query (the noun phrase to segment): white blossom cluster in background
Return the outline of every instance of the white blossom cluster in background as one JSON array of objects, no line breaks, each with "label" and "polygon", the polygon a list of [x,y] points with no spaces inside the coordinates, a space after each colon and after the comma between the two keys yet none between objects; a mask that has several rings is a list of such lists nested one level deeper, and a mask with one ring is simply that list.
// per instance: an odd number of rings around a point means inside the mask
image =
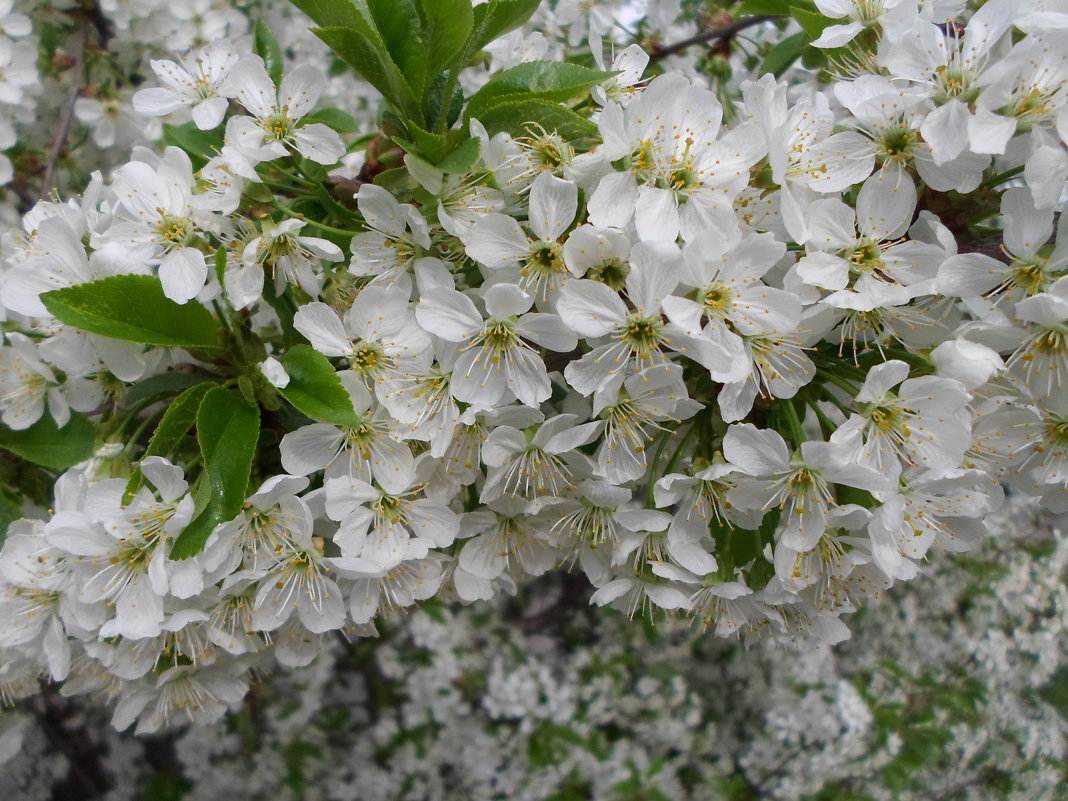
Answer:
[{"label": "white blossom cluster in background", "polygon": [[[171,9],[172,21],[105,7],[117,31],[192,50],[152,61],[152,77],[115,106],[145,131],[163,115],[185,127],[166,149],[133,148],[130,162],[91,177],[81,197],[39,201],[4,238],[0,299],[7,319],[0,357],[0,420],[10,432],[93,424],[94,456],[57,478],[50,506],[10,525],[0,561],[0,697],[32,694],[41,675],[114,703],[114,725],[148,733],[175,722],[209,723],[239,705],[259,671],[310,664],[338,638],[371,636],[381,615],[430,600],[468,603],[517,594],[531,578],[566,567],[593,585],[592,602],[643,618],[669,612],[720,638],[740,635],[794,645],[839,643],[851,634],[843,618],[892,585],[917,578],[930,552],[969,550],[984,538],[1007,485],[1053,511],[1068,510],[1068,223],[1054,224],[1068,173],[1068,113],[1062,88],[1068,69],[1068,12],[1035,4],[992,0],[973,12],[962,3],[818,3],[825,16],[854,19],[826,27],[814,46],[835,49],[832,84],[799,67],[780,80],[751,69],[739,50],[727,98],[691,58],[650,59],[637,43],[606,56],[601,37],[618,38],[613,4],[559,3],[538,13],[541,26],[497,41],[459,83],[466,93],[492,87],[517,56],[541,62],[592,40],[594,57],[618,72],[583,88],[582,103],[515,133],[491,133],[476,113],[454,127],[471,133],[478,155],[462,167],[431,163],[374,135],[365,105],[345,123],[321,108],[326,55],[291,62],[281,78],[228,4],[204,5],[193,39],[169,39],[191,8]],[[226,347],[158,347],[92,333],[61,321],[47,293],[124,276],[210,318]],[[504,662],[485,676],[488,717],[556,722],[576,714],[577,697],[532,664],[527,675]],[[769,714],[768,752],[751,757],[765,767],[802,731],[825,732],[807,716],[832,715],[857,735],[870,729],[864,700],[848,684],[833,684],[833,703],[817,693]],[[174,554],[229,492],[220,464],[243,447],[241,394],[253,411],[251,494],[181,559]],[[678,4],[648,3],[645,30],[677,41],[698,28],[676,24]],[[193,397],[202,405],[167,450],[161,419],[174,421]],[[1001,250],[972,249],[977,229],[1000,230]],[[754,28],[754,42],[795,33],[769,22]],[[418,614],[428,637],[465,637]],[[116,141],[101,122],[93,135],[100,148]],[[211,437],[214,409],[234,415]],[[182,451],[195,420],[200,452]],[[782,777],[784,799],[809,790]],[[821,776],[846,768],[817,762]]]},{"label": "white blossom cluster in background", "polygon": [[[6,151],[17,143],[16,123],[33,117],[34,93],[38,89],[39,77],[35,68],[37,48],[32,36],[32,25],[29,17],[15,8],[14,0],[6,0],[0,7],[0,86],[0,151]],[[7,155],[0,152],[0,184],[8,184],[14,175],[13,165]]]},{"label": "white blossom cluster in background", "polygon": [[[1067,721],[1040,699],[1054,676],[1067,676],[1064,632],[1068,593],[1061,578],[1068,556],[1062,535],[1033,527],[1031,504],[1017,500],[991,522],[997,536],[968,558],[937,556],[930,573],[858,615],[854,639],[836,648],[798,654],[780,649],[743,649],[667,621],[645,630],[622,617],[560,605],[567,588],[544,580],[533,585],[541,602],[514,618],[504,605],[418,611],[391,622],[383,637],[351,650],[335,643],[307,670],[277,672],[261,682],[253,700],[225,721],[148,742],[94,727],[95,752],[110,780],[106,801],[140,799],[145,786],[178,792],[188,801],[321,798],[327,801],[466,798],[475,801],[506,799],[773,799],[777,801],[952,798],[1039,801],[1062,798]],[[46,800],[67,766],[46,750],[40,718],[13,712],[6,729],[22,738],[25,758],[3,763],[4,778],[22,801]],[[77,706],[63,717],[68,733],[91,722]],[[160,784],[146,784],[153,771],[167,774]]]}]

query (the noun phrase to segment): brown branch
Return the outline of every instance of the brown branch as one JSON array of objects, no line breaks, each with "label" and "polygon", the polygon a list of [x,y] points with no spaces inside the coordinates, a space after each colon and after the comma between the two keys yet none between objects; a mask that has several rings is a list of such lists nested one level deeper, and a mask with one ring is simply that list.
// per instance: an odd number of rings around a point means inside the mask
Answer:
[{"label": "brown branch", "polygon": [[80,25],[76,34],[72,65],[70,69],[72,80],[67,97],[61,110],[59,121],[51,146],[48,157],[42,169],[41,187],[38,199],[44,199],[52,188],[52,178],[59,159],[66,145],[74,116],[74,107],[83,87],[85,57],[88,40],[87,26]]},{"label": "brown branch", "polygon": [[736,36],[742,30],[776,19],[773,15],[764,15],[743,18],[721,27],[709,28],[693,36],[675,43],[666,45],[654,45],[650,54],[650,61],[655,62],[680,52],[692,46],[717,41],[728,41]]}]

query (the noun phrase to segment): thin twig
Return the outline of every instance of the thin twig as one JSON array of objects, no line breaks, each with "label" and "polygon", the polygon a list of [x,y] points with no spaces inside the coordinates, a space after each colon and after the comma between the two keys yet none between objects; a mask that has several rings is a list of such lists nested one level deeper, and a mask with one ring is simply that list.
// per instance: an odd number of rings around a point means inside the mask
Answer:
[{"label": "thin twig", "polygon": [[58,126],[53,139],[48,158],[43,167],[41,188],[38,199],[44,199],[52,189],[52,177],[60,157],[65,147],[73,121],[75,104],[83,88],[84,68],[88,34],[86,25],[81,25],[75,35],[73,62],[69,72],[73,76],[66,100],[62,108]]},{"label": "thin twig", "polygon": [[655,45],[650,56],[650,60],[655,62],[680,52],[692,46],[722,40],[729,40],[743,30],[775,19],[777,17],[770,15],[764,15],[744,18],[733,22],[729,25],[707,29],[691,37],[669,45]]}]

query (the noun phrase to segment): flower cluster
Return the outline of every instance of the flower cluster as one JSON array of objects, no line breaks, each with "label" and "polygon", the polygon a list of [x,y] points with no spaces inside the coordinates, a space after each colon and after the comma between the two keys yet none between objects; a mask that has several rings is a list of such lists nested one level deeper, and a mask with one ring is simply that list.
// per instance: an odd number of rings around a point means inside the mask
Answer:
[{"label": "flower cluster", "polygon": [[[14,10],[14,0],[4,0],[0,5],[0,151],[5,151],[15,145],[18,139],[15,127],[16,121],[32,116],[34,91],[38,88],[39,78],[35,65],[37,48],[31,38],[32,26],[29,16]],[[7,155],[0,152],[0,186],[9,183],[14,175],[13,165]]]},{"label": "flower cluster", "polygon": [[[469,66],[497,5],[448,23],[424,11],[410,41],[432,43],[436,86],[423,50],[380,30],[386,60],[368,63],[360,27],[346,28],[319,4],[296,2],[322,24],[322,39],[385,95],[378,133],[353,140],[358,121],[336,108],[317,109],[324,74],[308,63],[281,74],[278,42],[215,43],[151,65],[159,80],[131,98],[140,114],[192,116],[162,152],[139,149],[107,178],[95,173],[81,198],[38,202],[6,241],[0,298],[9,320],[0,354],[0,421],[14,453],[60,471],[50,512],[13,523],[0,556],[0,602],[3,693],[21,694],[42,670],[69,690],[115,696],[115,725],[149,732],[176,719],[211,720],[243,697],[251,671],[269,662],[308,665],[332,636],[373,634],[376,616],[430,599],[486,601],[560,565],[585,574],[595,602],[629,614],[685,614],[717,636],[744,634],[783,643],[837,643],[850,635],[841,618],[896,582],[916,578],[930,550],[965,551],[979,541],[1008,484],[1057,511],[1068,509],[1068,225],[1053,226],[1067,177],[1064,16],[992,0],[969,17],[956,4],[819,3],[830,18],[807,50],[834,52],[822,73],[746,75],[727,104],[700,71],[665,71],[637,44],[623,49],[608,72],[557,60]],[[599,63],[603,20],[592,14],[569,24],[579,42],[591,30]],[[987,253],[973,243],[994,230],[1004,245]],[[795,29],[765,21],[760,36],[774,39]]]},{"label": "flower cluster", "polygon": [[[831,650],[742,649],[677,620],[637,627],[622,616],[571,607],[568,597],[583,579],[558,573],[531,583],[516,597],[460,608],[436,604],[384,623],[380,638],[351,644],[334,641],[307,670],[274,672],[260,680],[245,705],[215,724],[143,738],[107,730],[102,711],[80,698],[53,698],[48,716],[19,712],[0,716],[0,771],[20,801],[46,801],[68,773],[109,783],[108,801],[141,799],[144,787],[172,790],[190,801],[318,798],[330,801],[467,798],[477,801],[607,798],[739,799],[924,801],[933,794],[977,800],[1054,801],[1063,798],[1063,763],[1068,750],[1066,612],[1068,592],[1061,577],[1068,560],[1068,540],[1034,525],[1032,505],[1015,496],[989,521],[994,536],[964,558],[942,553],[932,558],[928,574],[859,613],[854,638]],[[68,749],[51,749],[45,735],[55,736],[57,718]]]}]

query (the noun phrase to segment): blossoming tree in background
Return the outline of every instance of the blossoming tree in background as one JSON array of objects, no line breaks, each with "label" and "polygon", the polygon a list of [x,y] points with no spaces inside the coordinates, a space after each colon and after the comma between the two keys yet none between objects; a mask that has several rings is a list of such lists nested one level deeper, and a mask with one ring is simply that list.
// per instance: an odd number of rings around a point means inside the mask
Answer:
[{"label": "blossoming tree in background", "polygon": [[[1068,233],[1058,218],[1068,171],[1068,11],[1039,3],[781,2],[604,4],[497,0],[296,0],[285,25],[310,24],[321,44],[281,42],[255,8],[170,9],[165,23],[107,7],[4,16],[0,124],[10,225],[3,241],[0,445],[5,448],[7,538],[0,556],[0,695],[33,693],[39,675],[113,702],[115,726],[145,732],[188,720],[207,724],[241,703],[254,676],[274,665],[307,666],[339,636],[359,641],[398,608],[467,604],[522,592],[533,578],[559,568],[585,578],[595,602],[636,618],[689,617],[709,638],[743,636],[799,646],[846,640],[848,615],[891,586],[917,578],[931,553],[973,549],[1009,487],[1053,512],[1068,511]],[[35,80],[62,84],[55,137],[45,149],[31,137]],[[135,85],[125,35],[154,57]],[[51,74],[31,70],[38,52]]]}]

